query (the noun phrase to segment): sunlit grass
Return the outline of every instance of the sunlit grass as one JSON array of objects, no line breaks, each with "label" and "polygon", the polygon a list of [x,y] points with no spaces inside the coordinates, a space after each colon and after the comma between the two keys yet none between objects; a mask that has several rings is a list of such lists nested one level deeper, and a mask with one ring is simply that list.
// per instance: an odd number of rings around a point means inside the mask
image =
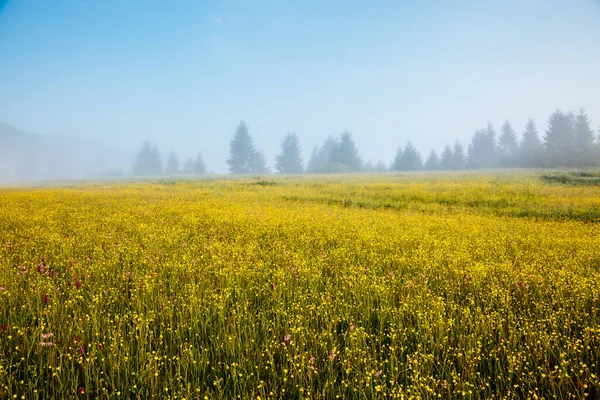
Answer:
[{"label": "sunlit grass", "polygon": [[533,171],[520,174],[461,174],[250,178],[226,180],[95,183],[80,186],[0,190],[0,398],[223,398],[389,398],[596,397],[600,395],[600,226],[600,187],[545,185]]}]

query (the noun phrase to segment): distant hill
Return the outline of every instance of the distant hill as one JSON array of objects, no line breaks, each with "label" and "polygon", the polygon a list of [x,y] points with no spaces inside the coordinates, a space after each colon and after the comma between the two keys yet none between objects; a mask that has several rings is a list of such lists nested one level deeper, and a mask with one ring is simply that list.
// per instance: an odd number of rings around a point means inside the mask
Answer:
[{"label": "distant hill", "polygon": [[132,154],[107,145],[98,144],[72,137],[49,135],[39,135],[25,132],[5,123],[0,122],[0,182],[64,180],[113,176],[129,172],[133,158]]}]

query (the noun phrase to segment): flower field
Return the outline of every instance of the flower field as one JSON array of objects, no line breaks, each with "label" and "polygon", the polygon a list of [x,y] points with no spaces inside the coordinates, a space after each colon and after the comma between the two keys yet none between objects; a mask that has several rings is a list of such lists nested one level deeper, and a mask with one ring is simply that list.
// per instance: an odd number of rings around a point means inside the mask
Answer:
[{"label": "flower field", "polygon": [[0,398],[144,398],[200,399],[471,398],[600,398],[600,187],[545,183],[534,171],[517,174],[468,174],[293,177],[98,183],[45,187],[0,189]]}]

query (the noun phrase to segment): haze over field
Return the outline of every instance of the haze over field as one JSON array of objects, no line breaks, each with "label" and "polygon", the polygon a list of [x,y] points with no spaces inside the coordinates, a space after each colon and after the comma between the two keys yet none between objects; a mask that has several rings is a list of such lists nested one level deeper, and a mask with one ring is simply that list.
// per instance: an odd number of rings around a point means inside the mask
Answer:
[{"label": "haze over field", "polygon": [[[45,171],[61,160],[84,159],[72,164],[73,176],[100,174],[116,169],[126,170],[144,140],[156,143],[165,163],[168,152],[175,151],[182,162],[201,153],[208,170],[226,174],[230,140],[242,118],[272,168],[284,134],[296,131],[306,163],[314,145],[321,146],[327,136],[350,131],[364,160],[392,162],[397,147],[410,140],[425,158],[431,148],[441,153],[444,146],[458,140],[466,146],[476,130],[491,121],[497,129],[508,119],[520,135],[531,116],[543,135],[549,115],[557,109],[574,110],[584,107],[596,129],[600,123],[600,0],[395,1],[365,2],[190,1],[60,0],[0,0],[0,121],[30,133],[75,137],[80,145],[65,146],[51,138],[53,144],[38,151],[16,153],[8,144],[5,124],[0,128],[0,174],[17,180],[30,159]],[[97,154],[84,149],[97,148],[96,142],[107,146]],[[68,156],[56,156],[55,147],[62,149]],[[16,161],[7,164],[9,152]]]}]

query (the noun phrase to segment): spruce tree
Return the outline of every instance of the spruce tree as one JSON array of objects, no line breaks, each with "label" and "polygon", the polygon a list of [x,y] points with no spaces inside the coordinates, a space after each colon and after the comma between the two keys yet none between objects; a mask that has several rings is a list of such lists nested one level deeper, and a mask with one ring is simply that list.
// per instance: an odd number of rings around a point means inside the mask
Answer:
[{"label": "spruce tree", "polygon": [[580,111],[576,118],[574,130],[574,156],[576,161],[576,165],[580,167],[586,167],[593,166],[596,160],[594,137],[594,131],[592,130],[590,121],[584,109],[580,109]]},{"label": "spruce tree", "polygon": [[402,146],[398,146],[394,159],[390,167],[390,170],[397,171],[401,171],[402,169],[403,150]]},{"label": "spruce tree", "polygon": [[548,167],[562,167],[574,165],[574,115],[571,113],[567,113],[557,110],[550,116],[543,140],[544,147],[544,155],[543,153],[544,164]]},{"label": "spruce tree", "polygon": [[533,120],[530,118],[527,123],[525,130],[523,133],[519,149],[519,166],[524,167],[535,167],[540,166],[542,149],[542,144],[538,134],[537,128]]},{"label": "spruce tree", "polygon": [[320,173],[327,172],[331,155],[334,150],[338,144],[338,140],[330,134],[320,148],[315,146],[311,155],[307,168],[307,172],[312,173]]},{"label": "spruce tree", "polygon": [[488,159],[489,155],[486,151],[486,147],[487,137],[484,130],[476,130],[475,134],[472,136],[471,141],[468,147],[468,157],[467,164],[469,169],[474,169],[481,168],[485,167],[488,163]]},{"label": "spruce tree", "polygon": [[436,151],[432,149],[426,161],[424,166],[425,170],[432,171],[434,171],[440,169],[440,161]]},{"label": "spruce tree", "polygon": [[369,160],[364,163],[363,162],[362,171],[365,172],[375,172],[375,168],[373,164],[370,160]]},{"label": "spruce tree", "polygon": [[446,145],[443,150],[441,155],[440,158],[439,168],[442,170],[451,170],[453,165],[453,154],[452,149],[450,145]]},{"label": "spruce tree", "polygon": [[133,175],[143,176],[158,175],[162,175],[162,164],[159,153],[155,145],[151,145],[149,141],[145,141],[142,145],[135,159],[132,168]]},{"label": "spruce tree", "polygon": [[250,161],[249,165],[249,169],[250,173],[263,174],[268,174],[269,170],[266,164],[266,159],[262,151],[256,151]]},{"label": "spruce tree", "polygon": [[245,123],[241,121],[237,128],[233,138],[230,140],[230,156],[226,162],[228,164],[230,173],[234,174],[267,173],[266,165],[266,161],[263,153],[256,150],[253,140]]},{"label": "spruce tree", "polygon": [[470,168],[476,169],[481,168],[491,168],[496,166],[496,134],[492,124],[488,122],[486,129],[476,131],[468,147],[468,159],[466,160],[466,164]]},{"label": "spruce tree", "polygon": [[165,170],[166,175],[176,175],[180,173],[180,163],[178,157],[173,151],[169,153]]},{"label": "spruce tree", "polygon": [[318,156],[319,150],[317,146],[314,146],[310,156],[309,161],[306,168],[306,172],[309,173],[316,173],[318,170]]},{"label": "spruce tree", "polygon": [[517,137],[515,132],[513,128],[507,120],[503,125],[501,129],[501,134],[498,140],[498,154],[499,162],[500,166],[505,167],[515,167],[517,159],[518,151],[518,146]]},{"label": "spruce tree", "polygon": [[456,170],[463,170],[465,167],[466,158],[462,144],[457,140],[456,140],[453,147],[452,154],[452,160],[451,165],[452,165],[451,169]]},{"label": "spruce tree", "polygon": [[359,171],[362,166],[362,161],[358,153],[358,150],[352,136],[349,132],[346,131],[341,134],[336,146],[331,153],[329,158],[328,169],[331,172],[342,172]]},{"label": "spruce tree", "polygon": [[405,146],[403,150],[399,149],[398,150],[394,164],[395,169],[399,171],[413,171],[422,169],[422,159],[420,154],[410,141],[408,141]]},{"label": "spruce tree", "polygon": [[387,172],[387,168],[384,162],[383,161],[379,161],[375,167],[376,171],[379,172]]},{"label": "spruce tree", "polygon": [[292,132],[287,134],[281,142],[281,154],[276,157],[276,163],[275,168],[279,173],[294,174],[299,174],[303,172],[303,163],[301,153],[300,144],[296,133]]}]

